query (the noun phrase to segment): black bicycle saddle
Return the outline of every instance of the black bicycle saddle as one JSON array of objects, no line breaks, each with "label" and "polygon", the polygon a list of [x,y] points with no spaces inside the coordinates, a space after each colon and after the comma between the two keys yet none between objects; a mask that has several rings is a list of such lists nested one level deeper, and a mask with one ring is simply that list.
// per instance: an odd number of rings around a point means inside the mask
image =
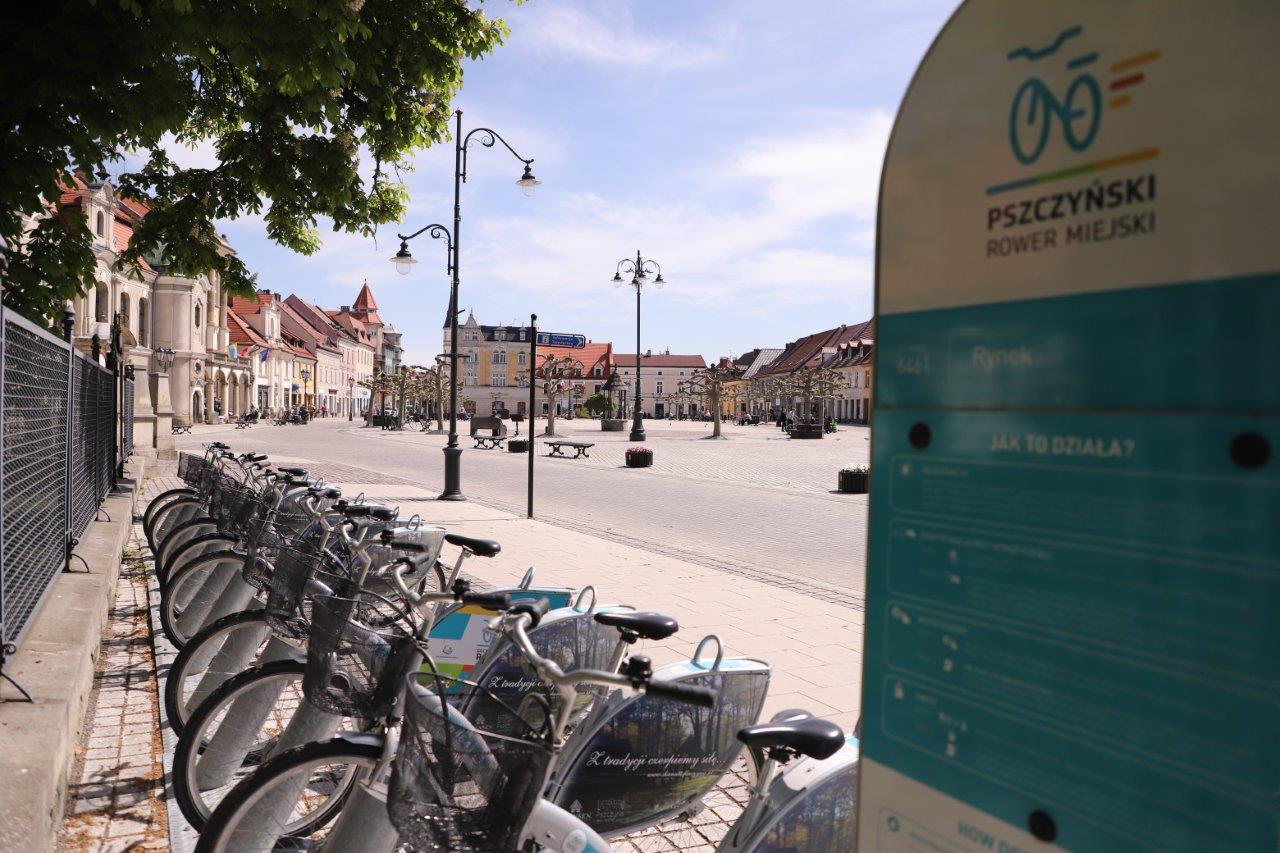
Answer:
[{"label": "black bicycle saddle", "polygon": [[445,541],[453,545],[466,549],[477,556],[486,557],[493,557],[501,551],[501,544],[493,540],[474,538],[452,533],[444,536]]},{"label": "black bicycle saddle", "polygon": [[670,636],[680,630],[677,621],[673,618],[659,613],[620,611],[616,612],[595,613],[594,619],[600,624],[613,627],[625,632],[629,632],[644,639],[659,640]]},{"label": "black bicycle saddle", "polygon": [[816,718],[809,718],[792,721],[757,724],[738,730],[737,739],[747,746],[763,749],[778,748],[817,759],[825,759],[839,750],[845,742],[845,735],[839,726],[827,720]]}]

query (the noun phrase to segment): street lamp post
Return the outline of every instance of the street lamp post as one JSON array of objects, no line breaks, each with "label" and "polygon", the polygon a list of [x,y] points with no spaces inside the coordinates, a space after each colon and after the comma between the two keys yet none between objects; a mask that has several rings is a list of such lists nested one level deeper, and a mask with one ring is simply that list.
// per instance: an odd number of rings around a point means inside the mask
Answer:
[{"label": "street lamp post", "polygon": [[443,225],[430,225],[410,235],[397,235],[401,241],[400,249],[392,259],[401,275],[407,275],[416,261],[408,251],[408,241],[428,230],[433,238],[444,236],[449,240],[449,256],[448,271],[451,275],[451,289],[449,305],[451,382],[450,387],[450,425],[448,441],[443,451],[445,455],[445,486],[439,500],[467,500],[460,487],[460,458],[462,451],[458,444],[457,425],[457,384],[458,340],[459,248],[461,219],[460,188],[467,176],[467,149],[474,137],[482,146],[491,148],[499,141],[518,160],[523,163],[523,173],[516,183],[526,197],[531,196],[540,182],[531,171],[532,159],[524,158],[497,132],[487,128],[475,128],[464,136],[462,130],[462,111],[455,112],[456,125],[455,140],[454,211],[452,235]]},{"label": "street lamp post", "polygon": [[309,368],[305,367],[300,368],[299,374],[302,381],[302,404],[304,411],[308,413],[309,420],[309,410],[306,399],[307,386],[312,374]]},{"label": "street lamp post", "polygon": [[349,377],[348,380],[349,391],[348,404],[348,419],[350,423],[353,419],[354,399],[354,391],[355,381],[354,377]]},{"label": "street lamp post", "polygon": [[613,281],[615,287],[621,287],[624,281],[622,273],[629,273],[632,277],[629,285],[636,290],[636,374],[633,424],[629,437],[629,441],[642,442],[646,437],[642,417],[642,397],[640,381],[641,373],[641,292],[651,273],[656,275],[652,282],[656,288],[661,289],[665,283],[660,266],[656,261],[643,259],[638,249],[635,259],[623,259],[618,263]]}]

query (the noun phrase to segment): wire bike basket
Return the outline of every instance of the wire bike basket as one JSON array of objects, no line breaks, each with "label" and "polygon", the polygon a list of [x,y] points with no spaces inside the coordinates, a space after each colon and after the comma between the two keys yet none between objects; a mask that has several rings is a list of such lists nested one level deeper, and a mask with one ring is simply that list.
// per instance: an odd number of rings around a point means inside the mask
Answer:
[{"label": "wire bike basket", "polygon": [[318,708],[331,714],[368,719],[380,718],[390,712],[401,687],[401,679],[417,654],[412,637],[398,621],[403,615],[391,603],[377,595],[362,591],[350,580],[338,582],[333,594],[316,593],[311,595],[311,618],[303,683],[303,690],[308,700]]},{"label": "wire bike basket", "polygon": [[389,783],[387,807],[389,816],[404,842],[414,850],[477,853],[514,849],[526,820],[540,798],[553,753],[548,742],[550,727],[544,717],[540,732],[509,709],[510,721],[502,727],[515,734],[498,734],[474,727],[439,696],[417,683],[420,679],[438,688],[440,681],[454,681],[427,673],[413,673],[408,680],[403,727]]}]

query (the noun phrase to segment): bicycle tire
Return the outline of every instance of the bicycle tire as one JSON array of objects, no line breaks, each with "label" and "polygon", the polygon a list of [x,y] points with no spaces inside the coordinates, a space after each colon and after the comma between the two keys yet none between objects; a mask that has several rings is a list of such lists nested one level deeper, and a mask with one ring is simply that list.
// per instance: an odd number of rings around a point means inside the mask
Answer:
[{"label": "bicycle tire", "polygon": [[149,532],[153,524],[156,513],[167,503],[180,497],[198,497],[197,493],[189,487],[181,487],[167,490],[150,499],[143,513],[141,522],[145,531]]},{"label": "bicycle tire", "polygon": [[[195,850],[199,853],[231,853],[245,848],[233,835],[257,800],[274,785],[310,765],[325,763],[335,764],[341,761],[362,768],[366,774],[376,765],[381,756],[382,744],[364,738],[356,740],[339,737],[326,741],[306,744],[287,751],[263,764],[259,770],[239,784],[227,795],[206,821]],[[350,781],[338,801],[326,809],[328,822],[341,810],[359,777]],[[308,822],[319,824],[309,834],[324,825],[317,820]],[[294,832],[293,838],[302,834]]]},{"label": "bicycle tire", "polygon": [[197,536],[215,532],[219,529],[216,521],[208,516],[202,514],[176,525],[164,535],[159,544],[158,549],[154,550],[155,563],[159,568],[167,565],[176,549]]},{"label": "bicycle tire", "polygon": [[[217,652],[211,646],[220,649],[236,632],[265,630],[266,634],[265,646],[273,636],[261,610],[249,610],[223,617],[207,625],[191,637],[174,659],[166,675],[163,699],[168,726],[179,736],[184,726],[203,699],[196,701],[196,697],[187,695],[188,679],[200,678],[202,683]],[[237,672],[227,672],[219,684],[209,689],[207,696],[228,680],[241,672],[272,661],[261,661],[261,647],[250,664]],[[202,657],[208,657],[211,662],[198,672],[187,672],[192,667],[198,665]]]},{"label": "bicycle tire", "polygon": [[[282,690],[295,680],[300,694],[306,664],[298,661],[280,661],[250,669],[231,678],[211,694],[191,715],[179,737],[173,753],[171,781],[176,801],[190,825],[198,831],[203,831],[205,824],[213,810],[193,788],[199,768],[199,762],[209,745],[208,731],[216,716],[250,691],[273,681],[280,681]],[[255,747],[246,750],[240,764],[241,773],[247,767],[256,767],[265,747],[259,742]]]},{"label": "bicycle tire", "polygon": [[156,568],[158,581],[161,587],[165,585],[169,577],[187,561],[201,555],[197,549],[213,542],[222,542],[225,546],[215,550],[234,550],[239,541],[237,538],[219,530],[197,535],[178,546],[169,557],[163,566],[157,564]]},{"label": "bicycle tire", "polygon": [[166,535],[178,524],[202,514],[205,510],[203,498],[194,495],[171,501],[159,510],[153,518],[152,528],[147,533],[148,544],[153,554],[157,552],[160,544]]},{"label": "bicycle tire", "polygon": [[[239,577],[244,558],[243,553],[232,551],[219,551],[203,555],[185,566],[161,588],[160,619],[163,633],[175,648],[181,650],[191,638],[208,624],[224,615],[214,612],[220,594],[227,584]],[[229,575],[225,581],[213,586],[215,573]],[[191,610],[192,603],[197,595],[201,596],[200,609]],[[186,588],[186,584],[200,584],[191,591]],[[191,624],[202,608],[197,624]],[[219,572],[219,565],[229,566]],[[184,625],[182,618],[184,614],[188,617]],[[207,573],[201,574],[207,568]]]}]

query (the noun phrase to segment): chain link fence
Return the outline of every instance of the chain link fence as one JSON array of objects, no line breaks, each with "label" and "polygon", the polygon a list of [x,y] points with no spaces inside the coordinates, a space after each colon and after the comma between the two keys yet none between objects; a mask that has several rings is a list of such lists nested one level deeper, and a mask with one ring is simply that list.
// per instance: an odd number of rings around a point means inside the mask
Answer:
[{"label": "chain link fence", "polygon": [[[113,486],[116,465],[132,451],[133,381],[124,379],[92,362],[65,342],[10,311],[3,311],[3,336],[0,340],[0,613],[0,662],[13,653],[57,573],[67,566],[70,549],[92,521],[99,506]],[[116,382],[121,390],[120,446],[125,456],[117,456]]]}]

